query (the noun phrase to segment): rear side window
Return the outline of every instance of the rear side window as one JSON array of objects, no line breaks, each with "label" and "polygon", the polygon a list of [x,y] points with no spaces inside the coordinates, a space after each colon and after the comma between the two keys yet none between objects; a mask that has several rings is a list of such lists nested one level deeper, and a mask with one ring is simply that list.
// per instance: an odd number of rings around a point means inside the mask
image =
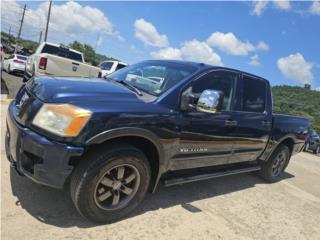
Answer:
[{"label": "rear side window", "polygon": [[261,113],[265,111],[266,95],[266,84],[264,81],[254,78],[243,75],[243,100],[242,104],[243,108],[243,111],[250,112],[256,112]]},{"label": "rear side window", "polygon": [[46,44],[43,48],[41,52],[42,53],[46,53],[62,57],[70,59],[75,61],[82,62],[82,55],[78,53],[72,51],[67,48],[61,47],[59,47],[51,45]]}]

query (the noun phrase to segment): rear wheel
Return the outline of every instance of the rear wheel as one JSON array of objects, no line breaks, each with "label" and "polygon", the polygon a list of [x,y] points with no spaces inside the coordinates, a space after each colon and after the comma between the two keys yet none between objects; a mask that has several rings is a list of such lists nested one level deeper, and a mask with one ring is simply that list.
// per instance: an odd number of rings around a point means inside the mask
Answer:
[{"label": "rear wheel", "polygon": [[80,214],[92,221],[100,223],[106,223],[115,221],[124,217],[134,210],[143,199],[147,191],[150,180],[150,167],[147,159],[141,151],[128,145],[114,146],[107,149],[102,148],[88,155],[86,159],[77,167],[71,179],[71,196],[76,207]]},{"label": "rear wheel", "polygon": [[269,182],[275,182],[279,180],[283,174],[285,169],[289,162],[290,156],[290,152],[289,148],[285,145],[281,144],[275,151],[272,155],[268,161],[262,164],[262,169],[260,170],[260,174],[262,178]]}]

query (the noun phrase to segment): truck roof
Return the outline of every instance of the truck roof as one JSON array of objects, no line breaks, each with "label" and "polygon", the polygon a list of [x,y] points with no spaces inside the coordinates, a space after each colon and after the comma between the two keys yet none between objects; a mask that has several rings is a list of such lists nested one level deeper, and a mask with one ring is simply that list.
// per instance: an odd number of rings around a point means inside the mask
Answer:
[{"label": "truck roof", "polygon": [[268,80],[260,76],[258,76],[254,74],[243,71],[236,69],[227,67],[211,65],[209,64],[199,62],[180,60],[145,60],[147,61],[164,62],[180,64],[185,65],[193,66],[199,69],[201,69],[202,67],[203,70],[208,69],[221,69],[226,70],[233,71],[251,76],[257,78],[267,81],[269,81]]}]

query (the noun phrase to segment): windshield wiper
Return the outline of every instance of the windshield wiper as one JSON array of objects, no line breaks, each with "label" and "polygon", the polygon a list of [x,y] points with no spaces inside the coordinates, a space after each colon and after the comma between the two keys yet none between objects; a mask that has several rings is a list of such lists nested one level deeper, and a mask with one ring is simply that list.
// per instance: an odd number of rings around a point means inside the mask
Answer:
[{"label": "windshield wiper", "polygon": [[106,80],[122,84],[122,85],[127,87],[129,89],[133,91],[140,96],[142,96],[143,95],[141,91],[137,88],[134,86],[123,80],[115,80],[111,78],[105,77]]}]

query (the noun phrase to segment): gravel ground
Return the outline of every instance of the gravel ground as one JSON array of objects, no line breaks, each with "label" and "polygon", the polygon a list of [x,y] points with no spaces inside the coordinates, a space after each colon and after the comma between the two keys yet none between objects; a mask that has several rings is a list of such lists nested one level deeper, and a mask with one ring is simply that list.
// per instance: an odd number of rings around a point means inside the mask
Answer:
[{"label": "gravel ground", "polygon": [[2,126],[1,141],[1,168],[2,192],[1,202],[2,210],[1,215],[2,239],[37,239],[41,240],[48,239],[138,239],[265,239],[320,239],[320,189],[319,185],[320,173],[320,157],[307,153],[300,153],[293,158],[282,181],[274,184],[267,184],[253,174],[243,174],[167,188],[161,186],[155,194],[148,196],[139,209],[126,219],[109,225],[98,226],[90,223],[80,217],[73,206],[67,190],[61,191],[37,185],[25,178],[18,176],[14,170],[10,168],[6,159],[3,141],[4,137],[6,104],[2,103],[1,118]]},{"label": "gravel ground", "polygon": [[14,74],[9,74],[4,71],[2,71],[1,74],[1,94],[7,94],[8,96],[8,98],[14,98],[17,92],[20,88],[23,83],[22,78],[22,76]]}]

